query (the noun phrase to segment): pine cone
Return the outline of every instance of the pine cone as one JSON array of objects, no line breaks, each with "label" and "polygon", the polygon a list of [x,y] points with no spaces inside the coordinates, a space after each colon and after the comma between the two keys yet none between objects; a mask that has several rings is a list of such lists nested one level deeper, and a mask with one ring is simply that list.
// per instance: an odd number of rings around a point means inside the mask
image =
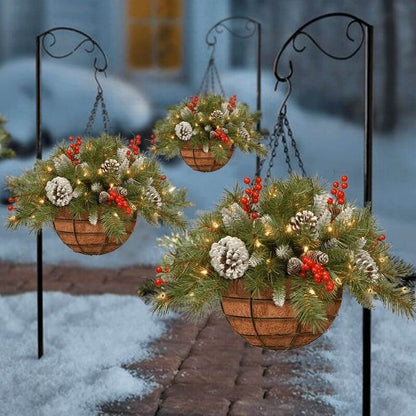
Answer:
[{"label": "pine cone", "polygon": [[299,258],[293,257],[288,260],[287,269],[287,273],[290,275],[296,275],[300,272],[302,264],[304,264],[302,262]]},{"label": "pine cone", "polygon": [[99,196],[98,200],[100,204],[106,203],[109,199],[110,196],[108,192],[104,191],[101,191],[99,195]]},{"label": "pine cone", "polygon": [[328,264],[329,260],[329,256],[325,253],[321,251],[317,250],[318,251],[308,251],[308,256],[311,257],[314,262],[319,264],[324,265]]},{"label": "pine cone", "polygon": [[176,124],[175,129],[175,133],[176,135],[180,140],[187,141],[191,139],[193,133],[193,129],[190,123],[185,121],[181,121],[180,123]]},{"label": "pine cone", "polygon": [[105,173],[112,172],[117,173],[119,169],[120,165],[118,161],[114,159],[107,159],[102,163],[100,167],[103,172]]},{"label": "pine cone", "polygon": [[374,260],[369,253],[365,250],[359,250],[355,256],[355,267],[360,271],[366,274],[373,280],[377,280],[379,277],[379,270],[377,265]]},{"label": "pine cone", "polygon": [[250,140],[250,135],[248,131],[245,127],[240,127],[238,130],[238,135],[244,139],[248,141]]},{"label": "pine cone", "polygon": [[224,120],[224,113],[220,110],[214,110],[210,115],[211,119],[215,122],[220,122]]},{"label": "pine cone", "polygon": [[297,213],[296,214],[296,215],[290,219],[290,225],[293,231],[298,231],[302,226],[306,225],[310,227],[311,229],[315,229],[317,222],[317,218],[313,212],[305,210],[302,211]]},{"label": "pine cone", "polygon": [[147,199],[149,199],[156,207],[160,208],[162,205],[162,200],[160,195],[156,189],[154,187],[149,185],[147,188],[145,195]]},{"label": "pine cone", "polygon": [[216,271],[223,277],[229,279],[236,279],[242,277],[246,271],[249,265],[249,253],[243,241],[236,237],[226,236],[217,243],[212,244],[209,254],[211,258],[211,264]]},{"label": "pine cone", "polygon": [[62,207],[68,205],[73,197],[73,190],[69,180],[63,177],[58,176],[47,182],[45,187],[46,195],[50,202],[57,206]]},{"label": "pine cone", "polygon": [[124,197],[126,197],[128,193],[127,189],[123,187],[119,186],[118,186],[111,188],[113,189],[120,195]]}]

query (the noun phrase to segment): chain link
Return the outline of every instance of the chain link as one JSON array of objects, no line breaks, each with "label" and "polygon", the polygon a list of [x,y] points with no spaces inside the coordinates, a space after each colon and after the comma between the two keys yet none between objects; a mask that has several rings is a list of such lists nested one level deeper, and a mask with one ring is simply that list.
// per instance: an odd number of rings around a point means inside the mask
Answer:
[{"label": "chain link", "polygon": [[225,93],[219,74],[218,70],[215,63],[214,57],[211,57],[209,61],[208,65],[205,71],[199,90],[199,94],[204,93],[208,93],[210,92],[215,93],[217,83],[221,94],[225,96]]},{"label": "chain link", "polygon": [[[288,138],[290,139],[291,145],[294,151],[294,153],[303,176],[307,176],[301,156],[288,119],[286,113],[286,104],[281,109],[274,127],[273,132],[270,136],[268,145],[270,157],[267,171],[266,172],[266,179],[270,179],[272,170],[274,166],[274,161],[277,155],[278,146],[280,140],[282,142],[283,150],[285,157],[285,162],[288,167],[288,173],[290,174],[293,172],[292,163],[290,156],[288,142]],[[260,168],[260,174],[267,157],[261,160],[259,168]]]},{"label": "chain link", "polygon": [[101,106],[101,112],[103,124],[103,129],[106,134],[110,133],[109,132],[109,127],[110,121],[103,94],[103,90],[99,87],[94,104],[89,116],[88,122],[84,131],[84,136],[91,136],[92,132],[95,122],[97,114],[98,107]]}]

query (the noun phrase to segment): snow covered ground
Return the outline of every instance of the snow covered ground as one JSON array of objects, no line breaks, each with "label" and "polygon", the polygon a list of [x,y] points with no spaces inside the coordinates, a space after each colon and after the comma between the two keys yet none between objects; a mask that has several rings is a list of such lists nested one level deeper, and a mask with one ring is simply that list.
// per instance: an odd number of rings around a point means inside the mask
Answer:
[{"label": "snow covered ground", "polygon": [[[416,383],[416,362],[414,354],[414,348],[416,341],[415,322],[398,317],[385,310],[378,303],[376,311],[372,315],[372,414],[379,416],[410,416],[416,414],[416,397],[414,393],[414,387]],[[337,410],[337,415],[348,416],[361,415],[362,361],[362,331],[361,327],[362,309],[350,296],[344,296],[343,304],[338,317],[331,328],[324,336],[331,342],[333,349],[328,352],[322,351],[321,354],[330,361],[330,365],[335,371],[331,374],[325,374],[325,378],[332,384],[335,394],[324,398]]]},{"label": "snow covered ground", "polygon": [[164,325],[162,320],[151,315],[149,308],[135,297],[112,295],[88,296],[72,296],[65,293],[45,293],[45,327],[46,354],[40,361],[36,357],[36,297],[34,292],[13,296],[0,297],[0,366],[1,370],[0,385],[0,414],[14,416],[60,416],[75,415],[80,416],[96,414],[95,409],[102,402],[123,399],[130,395],[140,396],[149,393],[155,386],[150,382],[132,375],[121,367],[122,364],[142,360],[149,355],[147,344],[163,334]]}]

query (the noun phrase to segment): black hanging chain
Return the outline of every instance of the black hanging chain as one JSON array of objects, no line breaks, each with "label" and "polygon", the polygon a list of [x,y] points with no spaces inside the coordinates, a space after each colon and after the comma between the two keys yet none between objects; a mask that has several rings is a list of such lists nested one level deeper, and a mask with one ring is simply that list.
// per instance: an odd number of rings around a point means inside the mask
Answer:
[{"label": "black hanging chain", "polygon": [[215,93],[216,88],[217,84],[221,95],[225,96],[225,91],[222,84],[217,67],[216,68],[215,60],[213,54],[211,56],[204,74],[199,90],[199,94]]},{"label": "black hanging chain", "polygon": [[[270,136],[268,145],[270,157],[267,171],[266,172],[266,179],[270,179],[275,159],[276,158],[279,144],[280,141],[283,147],[283,151],[285,155],[285,162],[288,167],[288,173],[290,174],[293,172],[292,163],[289,150],[288,139],[290,139],[291,145],[294,151],[295,157],[297,160],[299,168],[303,176],[307,176],[301,156],[292,130],[287,116],[286,105],[284,104],[279,113],[273,132]],[[261,160],[260,165],[260,173],[266,160],[266,158]]]},{"label": "black hanging chain", "polygon": [[96,70],[95,77],[97,84],[97,93],[94,104],[89,116],[88,122],[84,131],[84,136],[90,136],[92,133],[94,125],[96,120],[98,109],[100,106],[103,125],[103,131],[107,134],[109,134],[109,130],[110,120],[106,105],[104,98],[103,90],[97,78],[97,72]]}]

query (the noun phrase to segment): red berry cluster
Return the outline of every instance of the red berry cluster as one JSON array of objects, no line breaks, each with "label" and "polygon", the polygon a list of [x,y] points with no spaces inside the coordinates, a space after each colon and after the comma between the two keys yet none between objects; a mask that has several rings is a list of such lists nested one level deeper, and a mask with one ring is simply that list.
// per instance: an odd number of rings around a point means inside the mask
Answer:
[{"label": "red berry cluster", "polygon": [[216,129],[215,133],[216,133],[215,139],[220,139],[226,146],[231,147],[232,144],[228,136],[220,129]]},{"label": "red berry cluster", "polygon": [[[262,182],[262,178],[257,176],[254,180],[254,185],[245,189],[245,194],[248,196],[243,196],[240,200],[243,208],[252,219],[256,219],[259,215],[257,211],[255,206],[259,201],[259,192],[263,189]],[[248,177],[244,177],[244,183],[248,185],[253,181]]]},{"label": "red berry cluster", "polygon": [[[343,190],[339,189],[340,187],[343,189],[347,189],[348,187],[348,176],[345,175],[341,177],[341,184],[337,181],[333,182],[333,187],[330,192],[333,195],[337,198],[337,204],[341,205],[345,204],[345,194]],[[334,204],[334,200],[331,196],[327,201],[329,205],[330,205]]]},{"label": "red berry cluster", "polygon": [[156,144],[156,138],[155,134],[151,134],[150,137],[151,138],[150,142],[152,145]]},{"label": "red berry cluster", "polygon": [[377,239],[374,243],[375,247],[376,246],[380,243],[379,242],[385,241],[386,240],[386,236],[383,234],[381,234],[381,235],[377,237]]},{"label": "red berry cluster", "polygon": [[309,255],[304,255],[302,258],[303,265],[301,266],[301,270],[299,274],[300,278],[306,278],[308,270],[313,275],[314,281],[317,284],[325,283],[327,291],[333,291],[335,287],[335,283],[331,280],[331,276],[328,270],[326,270],[324,266],[319,263],[316,263]]},{"label": "red berry cluster", "polygon": [[125,198],[114,190],[110,188],[109,192],[108,205],[112,206],[112,205],[116,204],[118,209],[119,210],[125,209],[124,210],[125,212],[128,216],[132,212],[128,202]]},{"label": "red berry cluster", "polygon": [[70,135],[69,140],[71,143],[69,147],[67,151],[67,155],[74,165],[78,165],[80,163],[78,159],[79,159],[80,148],[82,144],[82,140],[81,136],[77,136],[76,141],[75,143],[72,143],[74,141],[74,137]]},{"label": "red berry cluster", "polygon": [[134,155],[138,155],[139,151],[139,147],[141,143],[141,136],[136,134],[135,139],[131,139],[128,146],[130,150],[129,150],[125,153],[129,156],[133,152]]},{"label": "red berry cluster", "polygon": [[[164,270],[167,273],[170,271],[170,267],[166,265],[164,269],[160,266],[159,266],[155,268],[157,274],[163,273]],[[155,279],[155,285],[158,287],[162,286],[162,285],[167,283],[165,280],[159,277]]]},{"label": "red berry cluster", "polygon": [[235,93],[233,96],[229,98],[228,105],[228,110],[231,110],[235,108],[236,106],[237,95]]},{"label": "red berry cluster", "polygon": [[190,96],[190,100],[191,100],[189,104],[188,103],[188,108],[193,112],[195,113],[198,105],[199,97],[200,96],[196,95],[194,96]]},{"label": "red berry cluster", "polygon": [[11,211],[16,208],[13,205],[13,203],[18,201],[18,198],[17,197],[15,198],[10,197],[8,200],[8,201],[10,205],[8,206],[8,210]]}]

